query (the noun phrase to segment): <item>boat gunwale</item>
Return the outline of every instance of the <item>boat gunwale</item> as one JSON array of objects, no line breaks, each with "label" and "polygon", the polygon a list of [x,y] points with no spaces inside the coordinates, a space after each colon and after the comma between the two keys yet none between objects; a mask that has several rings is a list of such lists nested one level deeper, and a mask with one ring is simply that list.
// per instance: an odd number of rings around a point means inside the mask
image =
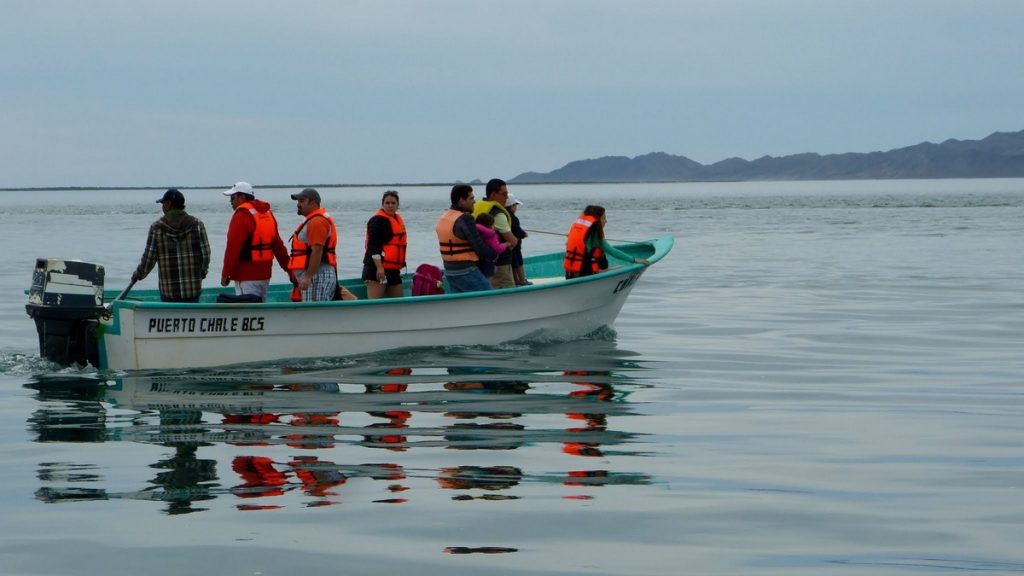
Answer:
[{"label": "boat gunwale", "polygon": [[[645,267],[638,263],[628,263],[591,275],[569,279],[561,279],[547,283],[481,291],[414,296],[395,298],[320,301],[316,302],[265,302],[251,303],[247,302],[233,303],[206,302],[194,303],[164,302],[157,300],[142,300],[127,298],[110,302],[114,310],[127,309],[156,310],[160,309],[181,310],[202,310],[213,309],[230,310],[263,309],[298,309],[388,305],[472,298],[487,298],[543,291],[602,280],[611,277],[626,274]],[[673,236],[663,236],[649,240],[616,245],[622,251],[644,246],[653,247],[653,253],[647,258],[652,265],[663,258],[672,248],[674,241]],[[548,253],[530,257],[526,260],[544,261],[555,257],[560,253]],[[350,282],[357,282],[359,278],[341,279],[338,283],[343,286]],[[230,293],[229,289],[215,288],[209,293]],[[290,285],[276,283],[271,289],[284,287],[290,291]],[[157,290],[149,289],[146,293],[157,293]]]}]

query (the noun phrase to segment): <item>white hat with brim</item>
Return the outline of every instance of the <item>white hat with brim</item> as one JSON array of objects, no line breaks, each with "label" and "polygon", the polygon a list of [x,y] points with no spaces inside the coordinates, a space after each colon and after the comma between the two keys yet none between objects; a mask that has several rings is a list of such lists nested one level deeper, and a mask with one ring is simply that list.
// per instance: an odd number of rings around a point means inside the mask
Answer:
[{"label": "white hat with brim", "polygon": [[513,193],[509,193],[505,203],[505,207],[510,207],[519,204],[523,204]]},{"label": "white hat with brim", "polygon": [[223,195],[230,196],[237,193],[247,194],[251,196],[255,196],[252,186],[246,182],[236,182],[233,187],[227,190],[223,191]]}]

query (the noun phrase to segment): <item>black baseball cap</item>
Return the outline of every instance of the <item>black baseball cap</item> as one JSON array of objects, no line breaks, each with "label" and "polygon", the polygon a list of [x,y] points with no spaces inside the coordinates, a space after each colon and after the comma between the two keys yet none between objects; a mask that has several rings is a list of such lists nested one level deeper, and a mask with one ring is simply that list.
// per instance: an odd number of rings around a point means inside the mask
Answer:
[{"label": "black baseball cap", "polygon": [[178,189],[172,188],[167,190],[164,194],[156,203],[170,202],[173,208],[182,208],[185,204],[185,199],[182,193]]}]

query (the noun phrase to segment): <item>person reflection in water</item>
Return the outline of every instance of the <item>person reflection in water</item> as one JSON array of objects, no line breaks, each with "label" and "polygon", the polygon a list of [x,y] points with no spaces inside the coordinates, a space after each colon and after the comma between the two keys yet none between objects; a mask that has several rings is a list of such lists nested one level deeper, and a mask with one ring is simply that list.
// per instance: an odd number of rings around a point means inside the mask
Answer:
[{"label": "person reflection in water", "polygon": [[314,413],[303,413],[292,413],[288,424],[303,431],[292,433],[285,436],[288,441],[287,445],[292,447],[308,449],[331,448],[335,446],[335,435],[340,424],[338,412]]},{"label": "person reflection in water", "polygon": [[[483,412],[460,410],[445,411],[446,417],[462,420],[469,420],[486,418],[493,422],[483,424],[462,422],[449,426],[445,438],[449,442],[452,449],[515,449],[522,445],[521,436],[514,434],[489,435],[482,437],[477,433],[482,429],[510,432],[526,429],[523,425],[512,421],[523,416],[520,412],[500,412],[492,410]],[[448,373],[459,378],[454,381],[445,383],[444,387],[447,391],[480,394],[490,394],[503,396],[525,394],[531,389],[528,382],[513,380],[481,380],[476,378],[481,372],[475,368],[449,368]],[[460,404],[453,402],[453,407]]]},{"label": "person reflection in water", "polygon": [[292,488],[288,485],[287,475],[275,467],[275,463],[269,457],[255,456],[236,456],[232,462],[232,469],[242,478],[243,483],[232,488],[231,493],[240,498],[254,498],[281,495]]},{"label": "person reflection in water", "polygon": [[[436,481],[443,489],[456,490],[470,490],[475,489],[491,491],[505,490],[517,486],[522,479],[523,474],[519,468],[511,466],[490,466],[486,467],[474,466],[442,467]],[[478,497],[484,500],[510,500],[518,497],[488,494]],[[453,496],[453,500],[471,500],[475,498],[471,495]]]},{"label": "person reflection in water", "polygon": [[[171,515],[183,514],[207,510],[203,508],[192,508],[193,501],[212,500],[215,496],[210,490],[217,487],[216,460],[196,458],[200,442],[170,442],[163,445],[173,447],[176,452],[170,457],[150,466],[161,471],[149,482],[163,489],[162,499],[168,502],[167,513]],[[192,410],[162,411],[159,416],[161,429],[168,427],[195,426],[202,422],[202,412]]]},{"label": "person reflection in water", "polygon": [[[602,412],[568,412],[564,415],[574,423],[565,431],[580,436],[579,441],[563,442],[562,452],[576,457],[603,457],[604,453],[600,449],[601,443],[593,440],[597,435],[607,430],[607,416]],[[615,391],[611,385],[597,380],[607,379],[610,375],[608,371],[567,370],[562,373],[568,378],[572,379],[571,383],[579,388],[569,393],[570,398],[596,402],[609,402],[615,399]],[[597,486],[605,484],[609,474],[607,470],[599,469],[568,470],[563,485],[573,487]],[[589,500],[592,496],[581,494],[564,496],[568,499]]]},{"label": "person reflection in water", "polygon": [[[314,502],[310,506],[328,505],[335,503],[325,498],[338,496],[332,489],[347,482],[347,477],[335,463],[327,461],[321,461],[315,456],[298,456],[286,463],[277,463],[266,456],[235,456],[231,467],[242,478],[243,483],[232,488],[231,492],[237,497],[247,499],[280,496],[299,487],[306,495],[322,499]],[[245,510],[259,510],[276,509],[282,507],[277,505],[242,505],[238,507]]]},{"label": "person reflection in water", "polygon": [[[569,397],[574,398],[586,399],[598,402],[608,402],[614,398],[614,391],[609,384],[586,381],[588,377],[594,376],[607,377],[608,372],[574,371],[564,371],[565,376],[581,378],[585,381],[575,381],[571,383],[581,388],[570,392]],[[592,436],[607,429],[606,415],[602,413],[574,413],[566,413],[566,417],[582,424],[566,428],[567,432],[579,434],[583,437]],[[578,456],[603,457],[599,442],[566,442],[563,447],[563,452]]]},{"label": "person reflection in water", "polygon": [[[307,495],[319,498],[338,496],[338,492],[331,489],[340,486],[346,482],[347,478],[333,462],[321,461],[315,456],[296,456],[288,463],[302,484],[302,489]],[[329,505],[335,503],[327,500],[320,500],[314,505]]]},{"label": "person reflection in water", "polygon": [[[364,435],[364,445],[385,448],[389,450],[401,452],[406,451],[408,438],[400,431],[409,427],[408,421],[412,418],[412,412],[405,410],[385,410],[381,411],[368,411],[367,414],[374,417],[386,419],[388,422],[376,422],[365,427],[367,428],[381,431],[377,433]],[[366,394],[400,394],[408,391],[408,384],[400,379],[412,374],[412,368],[392,368],[384,371],[384,374],[398,377],[396,382],[377,384],[365,384],[365,390]],[[400,399],[394,402],[399,403]]]}]

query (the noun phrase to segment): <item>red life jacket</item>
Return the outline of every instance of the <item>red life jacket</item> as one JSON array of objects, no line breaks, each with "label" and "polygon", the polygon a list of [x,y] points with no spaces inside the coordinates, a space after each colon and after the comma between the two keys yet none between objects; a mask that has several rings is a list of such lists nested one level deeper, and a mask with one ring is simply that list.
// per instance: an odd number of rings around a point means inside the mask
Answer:
[{"label": "red life jacket", "polygon": [[261,212],[250,202],[245,202],[238,205],[235,211],[244,210],[251,214],[255,223],[255,227],[252,236],[249,241],[249,257],[252,262],[265,262],[273,260],[273,242],[277,233],[277,221],[269,210]]},{"label": "red life jacket", "polygon": [[[378,209],[374,215],[383,217],[390,223],[392,235],[390,240],[383,245],[383,249],[382,264],[385,270],[400,270],[406,267],[406,258],[407,236],[404,221],[399,214],[390,215],[382,209]],[[369,242],[369,231],[367,231],[366,244],[368,248]]]},{"label": "red life jacket", "polygon": [[[572,225],[568,234],[565,257],[563,263],[564,269],[572,276],[584,276],[596,273],[600,270],[600,263],[604,258],[603,250],[599,247],[594,248],[591,253],[587,254],[586,241],[591,232],[593,224],[597,222],[597,218],[582,214]],[[584,268],[584,261],[588,262],[588,266]]]},{"label": "red life jacket", "polygon": [[288,482],[285,474],[274,468],[273,462],[269,457],[249,456],[236,456],[232,462],[232,469],[241,476],[244,482],[241,486],[236,487],[235,495],[241,498],[250,498],[266,496],[276,496],[284,493]]},{"label": "red life jacket", "polygon": [[314,218],[319,217],[325,218],[330,223],[330,231],[324,248],[322,261],[337,268],[336,250],[337,240],[337,230],[333,219],[324,208],[320,208],[307,215],[305,220],[297,227],[291,238],[291,250],[288,270],[303,270],[307,268],[309,256],[312,252],[312,246],[307,243],[308,237],[302,233],[307,224]]}]

